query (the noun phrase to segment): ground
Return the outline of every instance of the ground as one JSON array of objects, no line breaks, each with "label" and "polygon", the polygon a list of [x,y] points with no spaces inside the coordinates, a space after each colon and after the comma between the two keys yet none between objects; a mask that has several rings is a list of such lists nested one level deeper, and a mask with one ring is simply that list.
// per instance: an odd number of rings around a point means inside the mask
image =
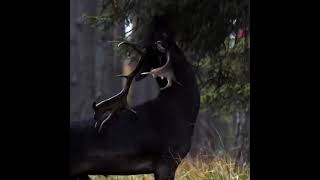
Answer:
[{"label": "ground", "polygon": [[[229,158],[225,157],[218,157],[220,158],[215,158],[208,160],[190,159],[190,158],[183,160],[178,169],[176,173],[175,180],[250,180],[250,169],[249,165],[243,165],[235,168],[235,162]],[[107,179],[102,176],[91,176],[91,180],[152,180],[154,179],[152,174],[148,175],[144,175],[126,176],[109,176]]]}]

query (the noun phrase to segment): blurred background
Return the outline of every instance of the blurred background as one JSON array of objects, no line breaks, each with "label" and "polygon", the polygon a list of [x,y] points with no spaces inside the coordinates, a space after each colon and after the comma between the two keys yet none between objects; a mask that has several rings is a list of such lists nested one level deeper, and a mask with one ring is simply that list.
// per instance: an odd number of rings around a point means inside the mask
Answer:
[{"label": "blurred background", "polygon": [[[249,1],[224,1],[220,0],[206,1],[185,0],[168,2],[159,0],[151,1],[70,0],[70,121],[79,121],[92,117],[93,113],[91,106],[93,101],[98,101],[112,96],[120,91],[123,83],[123,79],[115,77],[116,75],[130,72],[135,63],[128,58],[126,54],[117,50],[115,44],[107,41],[117,40],[123,36],[136,41],[140,39],[155,15],[160,14],[166,14],[175,32],[178,44],[184,51],[189,62],[193,64],[197,74],[198,81],[201,91],[201,110],[199,114],[194,134],[192,148],[187,158],[199,157],[206,159],[227,155],[234,159],[237,164],[250,164],[250,158],[250,21]],[[157,96],[159,90],[154,80],[150,76],[139,82],[134,82],[130,92],[130,98],[129,102],[132,106],[149,100]]]}]

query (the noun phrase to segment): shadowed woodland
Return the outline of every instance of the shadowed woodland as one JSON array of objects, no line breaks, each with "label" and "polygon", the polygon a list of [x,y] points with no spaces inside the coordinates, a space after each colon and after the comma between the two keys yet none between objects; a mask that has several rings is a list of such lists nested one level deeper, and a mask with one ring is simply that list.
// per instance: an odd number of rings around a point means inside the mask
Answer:
[{"label": "shadowed woodland", "polygon": [[[123,86],[125,81],[115,75],[130,73],[137,63],[137,55],[129,49],[119,49],[116,42],[125,39],[140,44],[146,44],[150,39],[150,34],[157,32],[165,33],[168,37],[173,37],[178,45],[184,52],[188,61],[192,64],[195,71],[201,95],[200,111],[195,126],[191,149],[186,159],[195,162],[206,162],[207,166],[201,166],[197,164],[182,163],[183,167],[190,170],[195,167],[210,172],[215,170],[220,171],[210,162],[225,162],[234,164],[234,168],[240,168],[234,171],[248,174],[248,170],[241,170],[242,166],[250,166],[250,29],[250,11],[249,0],[233,0],[229,1],[217,0],[195,0],[167,1],[155,0],[151,1],[123,0],[70,0],[70,121],[79,121],[93,117],[92,102],[108,98],[119,92]],[[156,97],[159,92],[159,88],[154,79],[150,75],[142,81],[133,83],[129,95],[129,106],[140,104]],[[181,170],[177,175],[182,179],[188,179]],[[207,173],[196,177],[210,179]],[[237,179],[229,177],[222,175],[220,179]],[[212,175],[212,180],[216,177]]]}]

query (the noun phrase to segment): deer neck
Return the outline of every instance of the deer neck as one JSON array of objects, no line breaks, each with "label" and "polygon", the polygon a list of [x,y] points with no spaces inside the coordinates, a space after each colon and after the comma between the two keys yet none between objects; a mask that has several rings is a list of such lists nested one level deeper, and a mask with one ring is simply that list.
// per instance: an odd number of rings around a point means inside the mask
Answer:
[{"label": "deer neck", "polygon": [[181,113],[185,117],[191,117],[187,119],[189,122],[194,123],[198,114],[199,110],[200,102],[200,95],[194,71],[191,65],[185,60],[184,56],[178,56],[183,58],[179,60],[172,62],[174,72],[176,79],[181,85],[173,81],[173,85],[167,89],[160,91],[158,98],[159,101],[167,105],[168,108],[173,108],[178,109],[177,113]]}]

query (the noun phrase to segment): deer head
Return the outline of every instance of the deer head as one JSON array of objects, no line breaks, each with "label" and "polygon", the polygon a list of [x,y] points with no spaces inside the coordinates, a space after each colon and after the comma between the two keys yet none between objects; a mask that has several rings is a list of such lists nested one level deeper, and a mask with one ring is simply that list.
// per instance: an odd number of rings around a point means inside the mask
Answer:
[{"label": "deer head", "polygon": [[93,108],[95,112],[95,118],[97,121],[95,125],[96,129],[101,118],[103,120],[103,115],[109,112],[109,114],[100,124],[98,132],[100,132],[104,123],[114,117],[115,115],[123,110],[128,110],[134,114],[137,113],[128,106],[127,97],[131,85],[133,80],[139,81],[145,78],[146,76],[151,75],[155,78],[159,78],[163,81],[166,81],[166,85],[164,87],[160,87],[161,91],[165,89],[170,88],[174,82],[180,85],[183,85],[177,81],[175,77],[171,62],[172,61],[170,51],[168,44],[164,41],[158,41],[151,45],[143,48],[139,48],[138,45],[131,43],[127,41],[124,41],[118,44],[118,47],[126,45],[134,49],[140,56],[138,63],[134,70],[128,75],[118,75],[118,77],[126,78],[126,83],[123,89],[119,93],[112,97],[102,101],[98,103],[94,102],[93,104]]}]

